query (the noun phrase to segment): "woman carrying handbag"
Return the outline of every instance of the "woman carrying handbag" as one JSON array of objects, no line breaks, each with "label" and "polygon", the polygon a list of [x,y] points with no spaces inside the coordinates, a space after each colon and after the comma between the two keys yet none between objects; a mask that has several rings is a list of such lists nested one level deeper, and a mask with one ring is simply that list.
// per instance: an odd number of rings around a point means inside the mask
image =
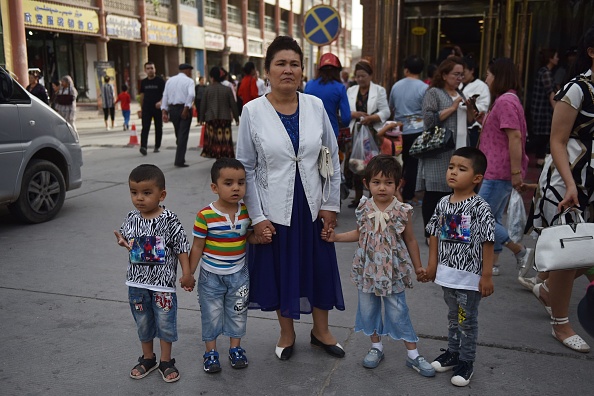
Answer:
[{"label": "woman carrying handbag", "polygon": [[[555,97],[556,103],[553,115],[550,140],[551,156],[547,157],[539,181],[539,191],[536,192],[532,210],[532,223],[534,227],[548,227],[556,223],[560,212],[569,207],[576,207],[583,211],[588,222],[592,222],[594,214],[594,189],[592,153],[594,134],[594,82],[592,81],[594,69],[594,25],[586,31],[579,43],[577,69],[582,73],[574,78],[559,91]],[[574,279],[585,273],[593,280],[594,276],[592,268],[549,271],[547,280],[534,286],[533,292],[551,314],[552,336],[567,347],[575,351],[586,353],[590,351],[590,347],[573,329],[568,319],[569,307]],[[539,274],[540,278],[544,278],[547,274]]]}]

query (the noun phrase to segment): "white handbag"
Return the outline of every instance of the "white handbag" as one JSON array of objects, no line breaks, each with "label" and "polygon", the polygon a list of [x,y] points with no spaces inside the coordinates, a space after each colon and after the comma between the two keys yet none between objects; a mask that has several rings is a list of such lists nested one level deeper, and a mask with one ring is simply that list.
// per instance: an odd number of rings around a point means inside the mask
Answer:
[{"label": "white handbag", "polygon": [[[585,222],[579,209],[575,208],[567,208],[559,217],[557,224],[543,228],[537,228],[536,231],[539,235],[535,249],[535,267],[540,272],[581,268],[594,266],[594,223],[589,223]],[[572,223],[566,223],[565,215],[572,211],[575,215],[576,221]]]},{"label": "white handbag", "polygon": [[318,160],[318,166],[321,177],[323,178],[322,195],[323,202],[325,202],[329,199],[330,195],[331,186],[330,181],[330,177],[334,175],[334,170],[330,151],[327,146],[322,146],[320,152]]}]

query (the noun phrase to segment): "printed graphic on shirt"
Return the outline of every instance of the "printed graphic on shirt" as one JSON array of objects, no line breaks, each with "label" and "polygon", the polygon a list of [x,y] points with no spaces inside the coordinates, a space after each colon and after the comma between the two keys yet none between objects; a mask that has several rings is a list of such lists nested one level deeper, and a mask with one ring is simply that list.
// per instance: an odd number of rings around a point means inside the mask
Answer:
[{"label": "printed graphic on shirt", "polygon": [[440,231],[439,239],[443,241],[465,243],[471,243],[471,233],[470,229],[471,223],[471,215],[453,214],[449,214],[445,213],[440,218]]},{"label": "printed graphic on shirt", "polygon": [[130,263],[144,265],[161,265],[165,264],[165,246],[163,237],[159,236],[138,236],[140,237],[131,238],[129,242],[131,247],[130,254]]}]

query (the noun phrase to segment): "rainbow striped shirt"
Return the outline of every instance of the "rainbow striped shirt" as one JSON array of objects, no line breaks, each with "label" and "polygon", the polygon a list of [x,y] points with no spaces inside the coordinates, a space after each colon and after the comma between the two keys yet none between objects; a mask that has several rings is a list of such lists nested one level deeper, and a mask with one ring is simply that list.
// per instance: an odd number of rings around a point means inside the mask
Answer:
[{"label": "rainbow striped shirt", "polygon": [[252,230],[251,223],[246,206],[242,203],[238,203],[238,209],[235,215],[235,223],[232,223],[228,215],[217,210],[212,203],[210,205],[199,211],[196,217],[193,229],[193,236],[200,238],[206,238],[205,245],[201,261],[201,265],[210,272],[221,275],[231,274],[240,270],[245,263],[245,259],[247,232]]}]

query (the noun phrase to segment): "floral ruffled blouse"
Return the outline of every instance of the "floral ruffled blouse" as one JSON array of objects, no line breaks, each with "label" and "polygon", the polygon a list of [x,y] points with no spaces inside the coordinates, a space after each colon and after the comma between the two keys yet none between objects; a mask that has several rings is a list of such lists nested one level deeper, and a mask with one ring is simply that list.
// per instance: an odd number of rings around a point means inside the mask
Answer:
[{"label": "floral ruffled blouse", "polygon": [[355,213],[360,235],[357,249],[354,256],[351,277],[352,281],[362,292],[373,293],[377,296],[386,296],[404,291],[406,287],[412,288],[412,274],[414,273],[410,256],[401,234],[402,234],[408,221],[408,216],[413,210],[412,206],[400,202],[394,197],[392,202],[383,212],[378,209],[372,198],[363,197]]}]

